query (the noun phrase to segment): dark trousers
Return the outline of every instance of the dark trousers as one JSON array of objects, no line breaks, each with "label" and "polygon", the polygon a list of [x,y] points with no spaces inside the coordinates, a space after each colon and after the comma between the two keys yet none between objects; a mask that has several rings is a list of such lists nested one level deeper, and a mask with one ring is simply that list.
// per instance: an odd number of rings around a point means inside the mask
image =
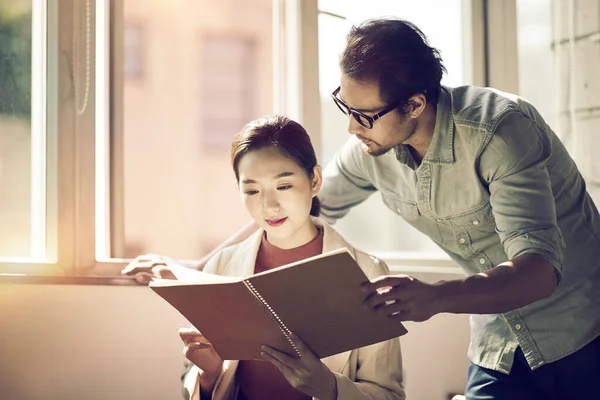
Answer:
[{"label": "dark trousers", "polygon": [[600,400],[600,336],[578,351],[562,359],[545,365],[533,371],[529,367],[520,348],[516,352],[513,366],[509,375],[475,365],[472,362],[469,368],[467,387],[465,393],[467,400]]}]

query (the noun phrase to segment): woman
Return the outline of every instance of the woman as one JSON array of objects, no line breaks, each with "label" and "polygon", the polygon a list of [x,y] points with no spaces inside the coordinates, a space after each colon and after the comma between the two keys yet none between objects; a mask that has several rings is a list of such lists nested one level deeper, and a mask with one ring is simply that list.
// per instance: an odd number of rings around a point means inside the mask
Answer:
[{"label": "woman", "polygon": [[[317,218],[320,205],[317,197],[322,181],[322,175],[309,136],[301,125],[284,117],[277,116],[263,118],[248,124],[234,139],[231,151],[231,160],[240,194],[245,207],[261,229],[243,242],[225,249],[210,259],[203,270],[210,273],[233,276],[246,276],[343,247],[347,247],[369,279],[390,273],[384,263],[353,248],[331,227]],[[263,360],[240,361],[222,360],[203,336],[196,329],[181,329],[180,335],[185,345],[184,354],[195,366],[184,376],[184,385],[191,398],[234,399],[309,399],[313,397],[321,399],[404,399],[400,344],[397,338],[343,353],[319,360],[299,338],[294,338],[302,356],[296,359],[269,347],[263,347]]]}]

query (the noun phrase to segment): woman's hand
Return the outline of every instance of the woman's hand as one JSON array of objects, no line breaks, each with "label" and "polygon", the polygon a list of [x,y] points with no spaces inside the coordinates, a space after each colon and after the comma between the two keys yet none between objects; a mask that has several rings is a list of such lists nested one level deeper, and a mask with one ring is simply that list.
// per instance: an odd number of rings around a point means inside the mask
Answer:
[{"label": "woman's hand", "polygon": [[223,362],[212,346],[198,330],[194,328],[179,328],[179,334],[184,344],[184,348],[183,353],[186,358],[200,369],[199,377],[201,390],[208,393],[212,392],[217,379],[221,373]]},{"label": "woman's hand", "polygon": [[335,377],[332,371],[320,360],[315,355],[300,338],[292,334],[292,339],[300,354],[299,358],[290,356],[273,348],[267,346],[263,346],[261,355],[276,366],[293,387],[309,396],[316,397],[322,400],[337,399],[337,386]]},{"label": "woman's hand", "polygon": [[137,257],[126,266],[121,272],[123,275],[133,275],[139,283],[146,284],[150,282],[153,277],[165,279],[176,279],[176,278],[167,266],[166,263],[166,258],[162,256],[153,254],[145,254]]}]

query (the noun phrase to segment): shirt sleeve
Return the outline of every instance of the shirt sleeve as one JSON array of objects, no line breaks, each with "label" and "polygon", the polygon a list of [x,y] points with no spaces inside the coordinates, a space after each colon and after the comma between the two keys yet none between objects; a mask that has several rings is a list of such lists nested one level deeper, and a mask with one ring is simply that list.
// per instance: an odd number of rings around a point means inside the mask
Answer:
[{"label": "shirt sleeve", "polygon": [[364,165],[363,158],[365,157],[359,141],[352,136],[323,171],[323,184],[319,196],[321,203],[321,214],[328,223],[332,224],[338,219],[346,215],[351,208],[361,203],[377,190],[371,183]]},{"label": "shirt sleeve", "polygon": [[480,167],[482,177],[489,186],[491,204],[496,223],[496,228],[508,258],[513,259],[521,255],[531,253],[543,256],[555,267],[559,280],[561,276],[564,244],[557,220],[554,195],[548,168],[548,162],[552,153],[551,140],[548,133],[521,112],[510,112],[501,119],[493,135],[481,154]]}]

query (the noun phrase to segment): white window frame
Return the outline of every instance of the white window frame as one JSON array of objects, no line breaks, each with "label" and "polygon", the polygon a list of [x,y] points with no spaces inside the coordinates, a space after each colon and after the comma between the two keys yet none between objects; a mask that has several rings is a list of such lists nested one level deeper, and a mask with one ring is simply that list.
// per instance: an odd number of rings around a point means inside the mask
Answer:
[{"label": "white window frame", "polygon": [[516,0],[504,0],[502,1],[486,1],[483,21],[486,25],[487,46],[486,50],[487,64],[487,73],[488,73],[486,85],[506,92],[519,94],[518,65],[517,26],[517,9]]},{"label": "white window frame", "polygon": [[[273,46],[274,54],[274,112],[283,114],[303,125],[310,135],[317,154],[321,153],[320,97],[318,81],[319,77],[318,64],[318,0],[273,0],[274,32],[274,42]],[[313,84],[304,84],[309,81]]]},{"label": "white window frame", "polygon": [[[46,249],[57,249],[56,254],[50,251],[45,255],[56,260],[51,262],[32,262],[28,260],[0,260],[0,273],[45,274],[76,276],[117,276],[129,260],[108,257],[123,240],[123,205],[114,194],[122,193],[123,183],[119,177],[111,175],[111,169],[123,167],[115,164],[122,162],[123,112],[118,103],[123,97],[122,72],[109,77],[111,57],[123,50],[122,36],[110,34],[111,25],[117,32],[123,29],[123,0],[96,1],[92,0],[68,0],[60,1],[34,0],[34,4],[44,4],[45,17],[37,14],[33,17],[47,21],[46,81],[36,98],[46,97],[46,116],[42,102],[34,106],[41,116],[35,125],[37,130],[45,125],[48,139],[35,141],[37,180],[44,175],[40,165],[46,153],[46,163],[57,164],[56,175],[50,168],[46,176],[48,190],[35,188],[36,197],[46,191],[47,209],[57,209],[56,213],[46,213]],[[318,0],[273,0],[274,112],[285,114],[303,124],[311,135],[317,154],[321,154],[320,107],[318,60]],[[471,24],[466,28],[472,35],[465,35],[465,46],[472,48],[475,55],[468,64],[473,83],[483,85],[485,77],[485,60],[483,56],[483,0],[464,0]],[[394,272],[424,272],[463,273],[450,259],[409,257],[400,253],[381,253],[381,257],[388,262]],[[43,83],[44,72],[33,76],[36,83]],[[73,48],[73,37],[78,37],[77,48]],[[37,217],[43,215],[42,209],[35,209]],[[97,193],[104,193],[99,200]],[[36,56],[44,57],[43,51]]]},{"label": "white window frame", "polygon": [[55,170],[46,167],[56,162],[55,152],[57,147],[56,132],[56,102],[48,100],[56,98],[57,90],[56,80],[51,79],[57,72],[57,48],[52,46],[56,45],[58,35],[56,33],[58,7],[54,1],[48,4],[47,0],[34,0],[31,5],[32,15],[31,124],[31,228],[31,246],[30,257],[0,257],[0,274],[46,273],[58,269],[57,259],[57,231],[59,224],[56,209],[58,203],[56,193],[57,175]]},{"label": "white window frame", "polygon": [[[122,196],[123,188],[122,178],[116,175],[110,175],[111,169],[122,170],[122,165],[116,165],[122,162],[123,114],[122,100],[123,72],[119,70],[121,63],[112,63],[113,74],[110,78],[108,73],[111,57],[121,57],[123,47],[122,36],[117,33],[123,30],[123,0],[111,0],[102,11],[97,11],[96,25],[105,27],[104,32],[108,32],[112,29],[117,32],[112,39],[105,37],[103,41],[96,38],[97,71],[105,70],[96,76],[96,87],[104,90],[95,97],[98,104],[103,98],[104,106],[97,109],[96,113],[104,123],[96,121],[96,132],[105,132],[103,138],[96,141],[99,156],[96,160],[96,190],[107,195],[96,211],[96,219],[106,223],[86,233],[87,241],[95,242],[98,237],[102,239],[96,251],[94,263],[88,271],[96,275],[117,275],[130,259],[109,258],[110,254],[118,253],[118,246],[123,246],[124,225],[123,200]],[[300,64],[300,53],[298,49],[308,45],[306,41],[317,40],[316,33],[302,37],[301,20],[297,13],[307,13],[312,2],[316,8],[316,0],[273,0],[274,112],[280,112],[291,116],[299,121],[310,121],[307,117],[314,110],[318,111],[318,86],[311,88],[300,83],[318,77],[318,65],[305,60]],[[108,115],[108,99],[113,103],[112,115]],[[318,129],[312,129],[313,135],[318,135]],[[318,121],[312,123],[315,127],[319,127]],[[193,260],[181,260],[188,263]]]},{"label": "white window frame", "polygon": [[[310,87],[306,85],[301,85],[303,92],[298,96],[299,104],[297,109],[286,110],[293,119],[295,115],[307,128],[316,144],[320,144],[320,98],[318,80],[318,31],[317,27],[318,5],[317,0],[310,0],[298,5],[299,1],[287,1],[295,8],[298,21],[293,21],[288,26],[298,25],[298,33],[310,26],[311,36],[299,36],[306,41],[296,45],[299,59],[296,64],[301,66],[298,76],[307,78],[316,83]],[[462,9],[464,20],[469,22],[464,25],[463,48],[471,50],[465,52],[464,64],[465,68],[464,75],[471,84],[485,86],[486,82],[486,71],[484,33],[485,28],[484,19],[484,0],[462,0]],[[453,260],[443,256],[435,257],[423,257],[402,252],[377,252],[373,254],[386,261],[392,273],[424,273],[465,275],[463,271]],[[312,65],[316,70],[316,76],[310,69]],[[295,90],[289,90],[287,95],[295,93]],[[305,66],[303,59],[309,65]],[[319,147],[317,155],[321,153]],[[291,111],[297,111],[294,115]]]}]

